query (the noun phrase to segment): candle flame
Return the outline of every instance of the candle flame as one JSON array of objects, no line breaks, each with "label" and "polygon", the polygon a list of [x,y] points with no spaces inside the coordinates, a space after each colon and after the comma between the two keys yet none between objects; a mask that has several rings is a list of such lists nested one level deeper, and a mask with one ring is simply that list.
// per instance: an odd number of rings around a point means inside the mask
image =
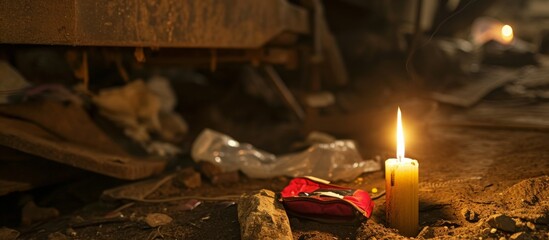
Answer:
[{"label": "candle flame", "polygon": [[501,35],[504,42],[508,43],[512,41],[514,36],[512,27],[509,25],[503,25],[501,29]]},{"label": "candle flame", "polygon": [[397,159],[401,160],[404,159],[405,147],[404,140],[404,136],[402,122],[401,112],[400,108],[398,108],[397,117]]}]

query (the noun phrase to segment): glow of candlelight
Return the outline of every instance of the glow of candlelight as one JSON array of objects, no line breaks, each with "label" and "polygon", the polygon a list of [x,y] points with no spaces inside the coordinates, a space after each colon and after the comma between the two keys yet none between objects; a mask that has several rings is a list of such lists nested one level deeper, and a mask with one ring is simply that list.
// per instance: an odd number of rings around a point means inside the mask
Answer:
[{"label": "glow of candlelight", "polygon": [[501,29],[501,36],[503,41],[507,43],[511,42],[512,41],[514,36],[512,27],[509,25],[503,25]]},{"label": "glow of candlelight", "polygon": [[404,160],[405,150],[404,136],[402,122],[401,112],[400,108],[398,108],[397,119],[397,159],[399,160]]}]

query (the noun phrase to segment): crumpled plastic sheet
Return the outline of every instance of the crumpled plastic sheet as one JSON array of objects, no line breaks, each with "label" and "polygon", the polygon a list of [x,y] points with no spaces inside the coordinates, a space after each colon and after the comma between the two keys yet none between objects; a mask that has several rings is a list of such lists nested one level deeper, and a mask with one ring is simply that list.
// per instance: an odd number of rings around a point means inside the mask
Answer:
[{"label": "crumpled plastic sheet", "polygon": [[270,178],[278,176],[288,176],[292,177],[305,176],[313,176],[332,181],[338,180],[351,181],[364,172],[368,172],[377,171],[381,169],[380,163],[373,160],[369,160],[363,161],[355,146],[354,142],[350,140],[337,140],[330,143],[321,143],[313,145],[303,152],[289,154],[278,157],[270,153],[257,149],[251,145],[246,143],[240,143],[228,136],[210,129],[205,129],[197,138],[193,144],[191,153],[192,157],[195,162],[204,161],[210,162],[218,166],[225,172],[240,170],[250,178]]}]

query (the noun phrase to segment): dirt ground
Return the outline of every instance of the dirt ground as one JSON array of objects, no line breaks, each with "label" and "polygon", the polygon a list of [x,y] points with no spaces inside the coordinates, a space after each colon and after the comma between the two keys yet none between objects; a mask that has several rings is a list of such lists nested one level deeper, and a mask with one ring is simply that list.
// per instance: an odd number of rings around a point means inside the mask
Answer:
[{"label": "dirt ground", "polygon": [[[443,239],[499,239],[503,237],[510,240],[513,233],[493,228],[485,222],[491,214],[506,214],[517,221],[517,232],[525,232],[534,239],[549,239],[547,220],[549,212],[549,149],[546,144],[549,140],[548,132],[426,126],[422,134],[408,150],[409,155],[419,160],[420,166],[420,226],[423,230],[419,237]],[[21,229],[21,239],[47,239],[52,232],[59,232],[77,239],[240,239],[240,233],[236,203],[228,201],[203,202],[192,210],[187,210],[189,200],[161,203],[137,203],[118,211],[113,211],[126,203],[122,202],[99,201],[74,212],[44,223]],[[290,221],[294,239],[393,239],[402,237],[384,226],[384,196],[376,199],[374,213],[368,221],[355,225],[325,224],[291,217]],[[193,189],[182,189],[171,183],[165,184],[149,198],[164,198],[172,196],[220,196],[238,194],[263,188],[280,191],[290,179],[283,177],[270,180],[253,180],[242,177],[239,183],[225,186],[214,186],[204,181],[201,188]],[[382,191],[385,185],[382,171],[363,175],[354,182],[341,184],[370,191],[374,187]],[[175,219],[170,224],[154,228],[150,227],[142,221],[143,217],[152,212],[164,213]],[[475,212],[476,219],[469,221],[463,216],[462,211]]]}]

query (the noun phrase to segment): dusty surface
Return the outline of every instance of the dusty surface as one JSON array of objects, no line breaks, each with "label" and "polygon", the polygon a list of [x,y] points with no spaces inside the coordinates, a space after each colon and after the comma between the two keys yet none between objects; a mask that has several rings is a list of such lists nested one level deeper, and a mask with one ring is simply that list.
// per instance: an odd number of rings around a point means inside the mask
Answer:
[{"label": "dusty surface", "polygon": [[[487,130],[475,128],[447,128],[427,126],[421,132],[421,141],[418,137],[406,153],[420,161],[420,227],[429,226],[421,234],[425,238],[435,237],[443,239],[463,238],[468,239],[498,239],[502,237],[509,239],[514,233],[501,230],[485,221],[493,214],[504,214],[515,221],[515,231],[539,239],[549,239],[548,227],[549,197],[547,188],[549,171],[549,150],[546,146],[549,136],[547,132],[498,130]],[[80,210],[40,225],[19,229],[23,239],[46,239],[49,234],[58,231],[78,239],[240,239],[240,233],[236,204],[232,201],[203,202],[192,210],[188,210],[187,200],[162,203],[137,203],[118,212],[111,212],[125,203],[119,202],[98,202]],[[375,200],[376,205],[372,219],[359,225],[347,225],[325,224],[289,217],[294,239],[367,239],[372,237],[391,239],[397,238],[395,231],[384,227],[384,197]],[[148,198],[166,198],[172,196],[219,196],[244,193],[263,188],[280,191],[290,179],[282,177],[269,180],[252,180],[242,177],[240,182],[227,186],[213,186],[205,181],[199,189],[182,189],[169,181]],[[381,190],[385,187],[382,171],[365,175],[351,183],[340,183],[370,191],[374,187]],[[163,213],[174,219],[166,225],[151,228],[143,220],[149,213]]]}]

